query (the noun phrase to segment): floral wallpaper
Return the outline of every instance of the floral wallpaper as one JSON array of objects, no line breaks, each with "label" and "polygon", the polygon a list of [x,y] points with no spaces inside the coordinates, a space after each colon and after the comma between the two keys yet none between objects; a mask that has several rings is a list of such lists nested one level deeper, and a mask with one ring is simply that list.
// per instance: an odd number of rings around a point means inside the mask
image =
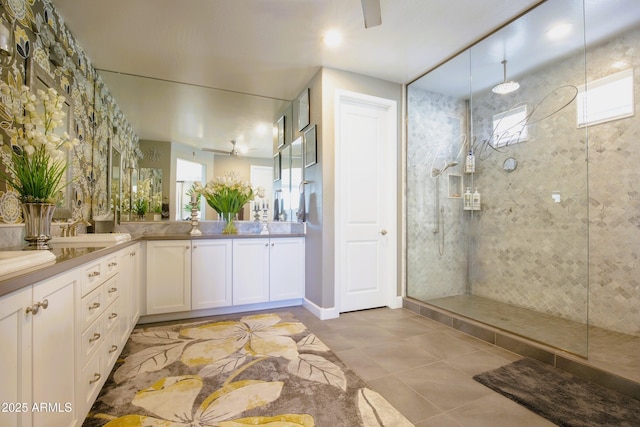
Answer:
[{"label": "floral wallpaper", "polygon": [[[70,106],[70,130],[81,142],[70,155],[71,180],[68,204],[72,218],[89,218],[109,212],[108,181],[109,142],[122,154],[123,165],[135,165],[142,155],[138,143],[138,137],[81,47],[49,0],[2,0],[0,4],[0,13],[10,28],[12,46],[14,51],[12,55],[0,57],[0,78],[12,86],[27,85],[33,88],[39,79],[55,87],[58,92],[64,94]],[[0,222],[20,222],[14,215],[3,215],[2,204],[8,191],[4,182],[0,182]],[[0,128],[7,117],[4,99],[0,99]],[[2,160],[3,165],[10,160],[3,149]],[[6,143],[6,135],[0,131],[0,135]]]}]

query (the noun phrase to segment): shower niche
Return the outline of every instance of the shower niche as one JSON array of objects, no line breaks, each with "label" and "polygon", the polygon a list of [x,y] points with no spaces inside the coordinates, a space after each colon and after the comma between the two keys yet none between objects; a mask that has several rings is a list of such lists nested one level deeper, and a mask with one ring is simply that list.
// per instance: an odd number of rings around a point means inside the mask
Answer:
[{"label": "shower niche", "polygon": [[463,180],[461,175],[455,174],[448,174],[448,198],[453,199],[462,199],[463,184]]}]

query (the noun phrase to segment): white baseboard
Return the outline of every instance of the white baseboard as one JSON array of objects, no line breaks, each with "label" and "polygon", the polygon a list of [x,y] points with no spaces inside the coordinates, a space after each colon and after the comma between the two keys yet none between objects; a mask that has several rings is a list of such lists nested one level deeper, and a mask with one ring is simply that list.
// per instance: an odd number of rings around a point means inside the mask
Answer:
[{"label": "white baseboard", "polygon": [[178,320],[219,315],[231,314],[271,309],[276,309],[303,305],[303,300],[299,299],[290,300],[261,303],[244,305],[205,309],[174,313],[158,314],[140,316],[137,324],[145,324],[158,322]]},{"label": "white baseboard", "polygon": [[404,307],[403,306],[403,297],[401,296],[396,296],[396,297],[392,299],[390,305],[388,306],[392,309],[396,309]]},{"label": "white baseboard", "polygon": [[333,307],[327,308],[320,307],[311,301],[305,298],[302,303],[302,306],[313,314],[317,317],[322,320],[337,318],[339,317],[339,313],[337,307]]}]

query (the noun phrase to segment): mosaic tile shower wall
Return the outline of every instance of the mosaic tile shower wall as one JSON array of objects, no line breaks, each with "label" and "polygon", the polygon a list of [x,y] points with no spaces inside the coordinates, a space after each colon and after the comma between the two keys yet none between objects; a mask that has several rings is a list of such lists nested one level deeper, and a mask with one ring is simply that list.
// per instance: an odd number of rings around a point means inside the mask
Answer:
[{"label": "mosaic tile shower wall", "polygon": [[407,152],[407,259],[407,275],[409,295],[420,300],[425,300],[455,294],[466,293],[466,280],[467,250],[462,242],[466,242],[466,223],[462,214],[462,202],[460,197],[449,199],[448,178],[450,174],[462,176],[462,165],[449,168],[439,177],[440,217],[441,225],[437,223],[434,168],[440,169],[455,158],[462,142],[459,137],[466,127],[466,103],[451,97],[413,88],[408,94],[408,138],[410,142]]},{"label": "mosaic tile shower wall", "polygon": [[[434,186],[424,159],[432,157],[442,127],[435,115],[460,115],[463,107],[450,99],[412,88],[408,97],[408,159],[407,163],[408,295],[421,300],[469,293],[573,320],[624,333],[640,336],[640,190],[640,177],[637,166],[640,162],[640,120],[637,115],[640,99],[640,29],[635,28],[599,45],[588,47],[586,57],[586,77],[590,81],[615,72],[610,65],[617,60],[634,69],[635,116],[582,128],[576,126],[576,100],[542,120],[530,120],[528,139],[498,151],[488,150],[477,155],[474,184],[482,193],[483,209],[478,213],[463,212],[459,204],[447,211],[450,228],[445,255],[441,258],[431,236]],[[531,107],[546,94],[552,93],[560,106],[567,93],[556,89],[566,85],[577,86],[584,84],[585,58],[582,51],[536,71],[534,75],[516,76],[521,86],[517,96]],[[491,135],[493,115],[510,109],[518,102],[508,96],[498,103],[490,92],[474,93],[472,105],[473,130],[479,142]],[[509,174],[503,170],[503,160],[513,156],[518,162],[517,169]],[[465,285],[468,270],[469,284]]]}]

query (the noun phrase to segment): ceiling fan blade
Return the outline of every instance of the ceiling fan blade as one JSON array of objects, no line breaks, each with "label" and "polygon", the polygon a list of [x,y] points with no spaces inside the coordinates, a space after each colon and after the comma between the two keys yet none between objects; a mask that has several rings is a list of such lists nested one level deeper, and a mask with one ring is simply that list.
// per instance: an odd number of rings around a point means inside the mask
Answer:
[{"label": "ceiling fan blade", "polygon": [[381,13],[380,0],[361,0],[362,7],[363,11],[365,28],[369,28],[381,25]]},{"label": "ceiling fan blade", "polygon": [[231,153],[228,151],[216,149],[208,148],[202,148],[202,151],[212,152],[218,154],[230,155]]}]

